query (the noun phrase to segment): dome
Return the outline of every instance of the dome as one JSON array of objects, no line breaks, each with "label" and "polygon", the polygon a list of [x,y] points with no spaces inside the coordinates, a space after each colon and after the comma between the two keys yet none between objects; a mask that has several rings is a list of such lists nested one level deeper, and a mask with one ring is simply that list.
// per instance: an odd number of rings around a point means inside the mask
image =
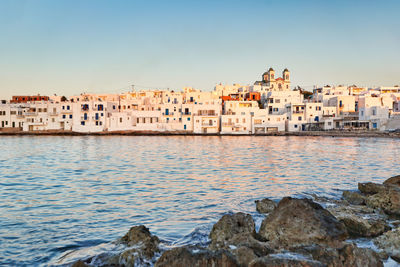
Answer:
[{"label": "dome", "polygon": [[284,72],[288,72],[290,71],[286,68],[285,67]]},{"label": "dome", "polygon": [[275,70],[271,67],[270,69],[269,67],[269,71],[273,71]]}]

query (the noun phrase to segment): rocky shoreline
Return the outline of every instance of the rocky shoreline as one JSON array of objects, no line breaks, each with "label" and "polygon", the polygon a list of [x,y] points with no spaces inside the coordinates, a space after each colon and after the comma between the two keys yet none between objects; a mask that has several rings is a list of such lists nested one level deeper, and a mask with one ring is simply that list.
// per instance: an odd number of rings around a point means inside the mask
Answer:
[{"label": "rocky shoreline", "polygon": [[[205,246],[195,245],[169,248],[162,246],[158,237],[150,233],[149,229],[142,225],[132,227],[126,235],[113,243],[124,246],[122,252],[109,256],[92,257],[71,263],[72,267],[95,266],[154,266],[158,267],[203,266],[249,267],[290,266],[384,266],[384,262],[400,263],[400,175],[387,179],[383,184],[371,183],[358,183],[358,191],[344,191],[341,200],[318,197],[298,199],[284,196],[278,203],[267,198],[255,202],[256,210],[266,216],[257,232],[253,216],[241,212],[222,216],[214,225],[209,235],[210,243]],[[356,240],[362,240],[370,244],[369,248],[361,245]]]},{"label": "rocky shoreline", "polygon": [[400,138],[400,132],[391,132],[369,131],[339,131],[335,130],[329,131],[316,131],[294,132],[275,132],[260,134],[231,134],[209,133],[190,133],[182,131],[161,132],[149,131],[125,131],[103,132],[82,133],[70,131],[52,130],[47,131],[37,131],[33,132],[15,131],[0,131],[0,136],[316,136],[339,137],[363,137],[386,138]]}]

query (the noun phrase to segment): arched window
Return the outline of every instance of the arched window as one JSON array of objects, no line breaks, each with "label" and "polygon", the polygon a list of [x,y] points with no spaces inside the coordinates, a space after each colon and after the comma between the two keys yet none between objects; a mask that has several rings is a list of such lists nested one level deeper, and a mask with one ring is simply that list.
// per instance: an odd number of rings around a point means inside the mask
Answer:
[{"label": "arched window", "polygon": [[286,75],[286,80],[289,80],[289,75]]},{"label": "arched window", "polygon": [[282,89],[282,84],[280,82],[278,85],[279,90],[280,89]]}]

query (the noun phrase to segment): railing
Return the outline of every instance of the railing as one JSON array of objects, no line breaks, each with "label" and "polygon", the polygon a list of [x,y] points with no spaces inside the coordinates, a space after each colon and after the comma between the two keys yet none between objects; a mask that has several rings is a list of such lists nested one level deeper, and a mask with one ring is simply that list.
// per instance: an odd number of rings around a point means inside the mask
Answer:
[{"label": "railing", "polygon": [[295,110],[294,112],[293,110],[293,114],[300,114],[304,113],[304,110],[300,111]]},{"label": "railing", "polygon": [[48,114],[51,116],[57,116],[58,114],[58,112],[49,112]]},{"label": "railing", "polygon": [[27,116],[36,116],[39,114],[36,112],[25,112],[24,115]]}]

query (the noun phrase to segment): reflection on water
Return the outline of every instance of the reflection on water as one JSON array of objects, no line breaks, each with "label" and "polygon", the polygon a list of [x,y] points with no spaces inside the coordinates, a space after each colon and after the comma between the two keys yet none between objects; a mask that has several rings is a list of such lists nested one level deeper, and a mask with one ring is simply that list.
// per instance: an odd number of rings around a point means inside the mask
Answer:
[{"label": "reflection on water", "polygon": [[391,139],[311,137],[242,137],[159,136],[139,137],[122,136],[100,137],[0,137],[0,265],[44,264],[70,250],[76,248],[90,246],[113,240],[122,235],[133,225],[144,224],[154,233],[166,241],[188,240],[196,227],[213,224],[223,213],[230,211],[255,212],[254,200],[264,197],[277,199],[287,195],[301,195],[305,193],[315,193],[328,196],[338,197],[338,189],[355,189],[359,181],[380,181],[399,173],[396,161],[400,154],[398,147],[400,141]]}]

